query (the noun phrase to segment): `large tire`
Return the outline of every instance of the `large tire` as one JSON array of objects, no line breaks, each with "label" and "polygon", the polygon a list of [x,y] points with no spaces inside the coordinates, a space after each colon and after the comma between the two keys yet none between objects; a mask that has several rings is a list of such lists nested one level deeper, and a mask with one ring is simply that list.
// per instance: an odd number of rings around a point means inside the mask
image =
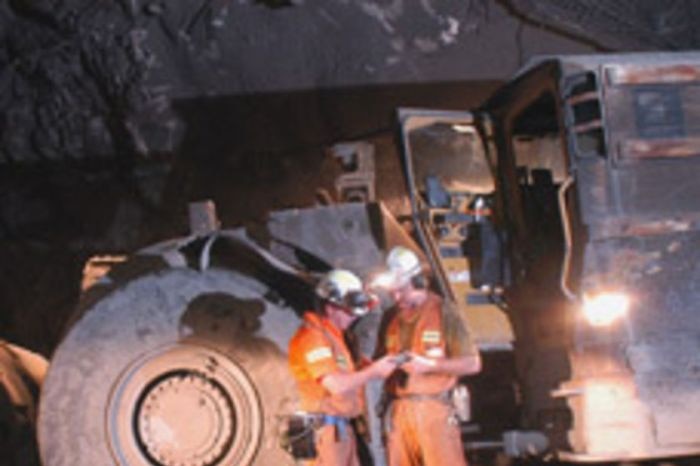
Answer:
[{"label": "large tire", "polygon": [[276,306],[262,298],[268,291],[261,283],[229,271],[213,269],[203,272],[180,268],[168,269],[138,278],[114,290],[90,308],[70,330],[56,352],[43,390],[40,408],[39,432],[41,456],[45,466],[250,465],[293,465],[291,457],[280,447],[279,435],[283,427],[285,415],[293,411],[296,401],[296,390],[287,366],[286,345],[300,321],[290,309]]}]

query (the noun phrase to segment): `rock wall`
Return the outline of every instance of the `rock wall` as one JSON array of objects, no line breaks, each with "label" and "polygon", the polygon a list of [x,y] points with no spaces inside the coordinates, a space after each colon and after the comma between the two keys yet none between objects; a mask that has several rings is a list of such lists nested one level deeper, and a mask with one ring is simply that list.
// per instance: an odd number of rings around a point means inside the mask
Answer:
[{"label": "rock wall", "polygon": [[126,253],[151,242],[186,233],[186,202],[211,197],[217,202],[224,226],[262,220],[270,209],[313,204],[317,187],[330,187],[337,170],[323,150],[333,142],[365,136],[377,144],[379,195],[400,205],[403,192],[391,130],[393,110],[400,105],[465,109],[476,105],[532,54],[593,51],[588,43],[566,37],[513,16],[498,0],[213,0],[179,1],[9,0],[0,4],[0,335],[49,355],[61,333],[61,326],[77,295],[83,261],[93,254]]}]

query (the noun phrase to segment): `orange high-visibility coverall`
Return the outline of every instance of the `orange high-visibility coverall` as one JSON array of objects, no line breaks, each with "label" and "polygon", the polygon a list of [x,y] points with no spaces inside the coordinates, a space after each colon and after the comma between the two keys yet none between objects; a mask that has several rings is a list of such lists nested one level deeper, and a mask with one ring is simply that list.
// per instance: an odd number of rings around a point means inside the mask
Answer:
[{"label": "orange high-visibility coverall", "polygon": [[[303,323],[290,342],[289,351],[289,364],[298,386],[302,410],[311,413],[319,413],[350,418],[360,415],[363,410],[362,389],[357,389],[344,395],[333,395],[324,388],[321,382],[324,376],[339,372],[352,372],[356,370],[351,354],[345,343],[342,331],[334,326],[329,320],[307,311],[303,318]],[[316,430],[316,448],[319,456],[306,464],[317,466],[359,466],[355,436],[351,425],[347,425],[342,435],[334,425],[326,425]]]},{"label": "orange high-visibility coverall", "polygon": [[[467,466],[458,424],[451,421],[452,409],[448,391],[456,385],[457,377],[449,374],[418,374],[410,375],[398,370],[385,384],[385,388],[394,400],[387,415],[388,443],[388,466]],[[441,298],[430,292],[427,301],[415,309],[398,308],[397,312],[386,328],[385,341],[387,353],[392,354],[408,351],[430,358],[457,357],[466,354],[466,334],[460,320],[455,316],[444,315]]]}]

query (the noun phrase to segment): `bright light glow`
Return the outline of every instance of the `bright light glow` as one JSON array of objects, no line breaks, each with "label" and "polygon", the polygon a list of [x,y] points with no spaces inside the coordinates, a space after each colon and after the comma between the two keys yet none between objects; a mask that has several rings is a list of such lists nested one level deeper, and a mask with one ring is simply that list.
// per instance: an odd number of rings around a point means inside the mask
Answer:
[{"label": "bright light glow", "polygon": [[622,293],[614,292],[603,292],[590,296],[584,297],[583,308],[584,315],[590,324],[594,326],[607,326],[627,314],[630,304],[630,300],[628,296]]},{"label": "bright light glow", "polygon": [[464,124],[453,124],[452,127],[453,130],[459,133],[465,134],[468,133],[474,133],[475,131],[474,127],[470,125]]},{"label": "bright light glow", "polygon": [[369,290],[378,289],[391,289],[395,286],[396,282],[396,276],[389,271],[386,271],[375,274],[369,281]]}]

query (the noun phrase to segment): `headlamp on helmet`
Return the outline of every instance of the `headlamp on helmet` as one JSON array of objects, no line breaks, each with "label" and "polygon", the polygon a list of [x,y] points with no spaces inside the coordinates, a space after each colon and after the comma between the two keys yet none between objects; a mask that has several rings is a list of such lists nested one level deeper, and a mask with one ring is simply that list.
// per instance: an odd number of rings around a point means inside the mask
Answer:
[{"label": "headlamp on helmet", "polygon": [[345,310],[357,316],[361,316],[367,313],[372,303],[372,299],[364,290],[362,282],[355,274],[347,270],[340,269],[336,269],[329,272],[321,279],[316,287],[316,293],[321,299]]}]

